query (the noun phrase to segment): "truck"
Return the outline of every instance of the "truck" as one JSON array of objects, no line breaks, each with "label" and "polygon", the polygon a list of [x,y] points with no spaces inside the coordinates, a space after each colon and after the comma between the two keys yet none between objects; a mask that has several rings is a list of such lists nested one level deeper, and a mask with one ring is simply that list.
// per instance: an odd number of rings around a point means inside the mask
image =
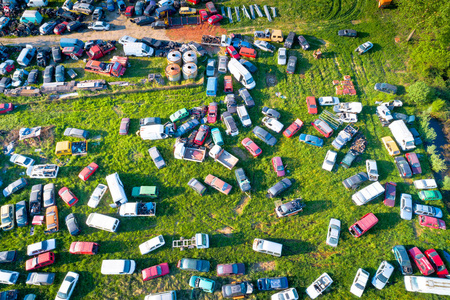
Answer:
[{"label": "truck", "polygon": [[75,142],[67,141],[57,142],[55,153],[56,156],[70,155],[79,156],[83,156],[87,155],[88,149],[88,142],[86,141]]},{"label": "truck", "polygon": [[200,233],[196,233],[195,236],[189,239],[186,239],[182,237],[178,240],[174,240],[172,243],[172,247],[174,248],[178,248],[182,251],[185,249],[191,249],[195,248],[200,249],[205,249],[209,248],[209,238],[208,234]]},{"label": "truck", "polygon": [[239,160],[239,159],[232,155],[230,153],[223,149],[218,145],[216,145],[212,147],[212,148],[209,152],[209,156],[230,170],[236,165]]},{"label": "truck", "polygon": [[357,238],[361,236],[365,233],[376,224],[378,223],[378,220],[376,216],[372,213],[368,213],[355,223],[349,228],[349,231],[351,235]]},{"label": "truck", "polygon": [[364,153],[367,143],[366,139],[365,139],[364,135],[360,134],[355,139],[352,144],[349,150],[344,158],[341,162],[341,166],[345,168],[349,168],[354,160],[356,159],[356,157],[363,153]]},{"label": "truck", "polygon": [[340,131],[337,137],[333,140],[332,145],[335,149],[339,150],[344,147],[346,143],[350,141],[355,135],[358,131],[358,128],[350,125],[347,125],[344,129]]},{"label": "truck", "polygon": [[174,156],[176,159],[192,161],[197,162],[203,162],[205,158],[206,154],[206,150],[204,147],[198,148],[188,147],[185,143],[178,139],[177,140],[174,147]]},{"label": "truck", "polygon": [[352,200],[356,205],[360,206],[365,204],[383,194],[385,190],[383,186],[377,181],[364,188],[352,195]]},{"label": "truck", "polygon": [[444,278],[434,278],[422,276],[404,276],[405,290],[411,292],[428,293],[433,294],[450,296],[450,279]]},{"label": "truck", "polygon": [[121,64],[118,62],[111,63],[107,63],[95,60],[89,60],[84,68],[86,72],[96,73],[97,74],[118,77],[122,76],[125,73],[126,67]]},{"label": "truck", "polygon": [[141,202],[128,202],[124,204],[122,204],[119,208],[119,215],[123,217],[136,217],[151,216],[155,216],[156,210],[156,203],[154,202],[149,202],[145,203]]},{"label": "truck", "polygon": [[395,139],[400,146],[403,151],[407,151],[415,148],[416,146],[415,147],[414,137],[410,131],[407,127],[403,120],[396,120],[389,125],[389,129],[390,129]]},{"label": "truck", "polygon": [[110,52],[116,49],[116,48],[113,44],[108,42],[109,43],[99,44],[93,45],[87,52],[87,54],[91,60],[96,60],[104,56]]}]

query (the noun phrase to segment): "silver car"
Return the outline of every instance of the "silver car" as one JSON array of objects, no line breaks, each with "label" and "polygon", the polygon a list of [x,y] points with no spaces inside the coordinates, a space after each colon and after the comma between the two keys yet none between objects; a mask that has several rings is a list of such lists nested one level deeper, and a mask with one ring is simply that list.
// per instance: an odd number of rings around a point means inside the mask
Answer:
[{"label": "silver car", "polygon": [[327,237],[326,242],[326,244],[333,247],[337,247],[339,239],[341,227],[341,221],[337,219],[331,218],[329,224]]},{"label": "silver car", "polygon": [[20,166],[27,168],[33,165],[34,165],[35,161],[32,159],[28,157],[18,154],[13,154],[10,159],[10,163],[11,162]]},{"label": "silver car", "polygon": [[375,275],[372,280],[372,285],[376,288],[380,290],[383,289],[388,281],[394,270],[394,267],[386,261],[383,261],[380,265]]},{"label": "silver car", "polygon": [[278,51],[278,65],[286,65],[287,56],[286,55],[286,48],[279,48]]},{"label": "silver car", "polygon": [[52,183],[48,183],[50,184],[46,184],[43,189],[43,196],[44,208],[51,206],[56,205],[55,200],[55,185]]},{"label": "silver car", "polygon": [[163,158],[160,153],[156,147],[153,147],[148,150],[148,151],[153,161],[158,169],[160,169],[166,167],[166,164]]},{"label": "silver car", "polygon": [[106,185],[102,184],[98,184],[91,196],[87,204],[88,206],[92,208],[96,208],[98,205],[103,196],[107,190],[108,188]]},{"label": "silver car", "polygon": [[227,56],[219,56],[218,71],[219,73],[223,73],[223,74],[227,73],[227,68],[228,60]]},{"label": "silver car", "polygon": [[402,193],[401,196],[400,203],[401,201],[400,208],[400,215],[402,219],[407,220],[411,220],[412,218],[412,209],[413,211],[412,202],[412,197],[410,194],[406,194]]}]

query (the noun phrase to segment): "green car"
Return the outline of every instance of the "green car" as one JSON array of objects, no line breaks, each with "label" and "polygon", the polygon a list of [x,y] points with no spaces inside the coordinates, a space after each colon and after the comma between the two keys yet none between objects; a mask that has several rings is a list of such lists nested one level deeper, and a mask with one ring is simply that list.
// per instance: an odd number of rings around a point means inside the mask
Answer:
[{"label": "green car", "polygon": [[417,192],[420,199],[424,201],[431,200],[441,200],[442,198],[440,191],[436,190],[427,190],[423,191]]},{"label": "green car", "polygon": [[203,290],[204,292],[213,293],[215,288],[215,281],[211,279],[198,276],[192,276],[189,281],[189,285],[194,288],[199,288]]},{"label": "green car", "polygon": [[172,114],[170,117],[171,122],[175,122],[185,118],[189,116],[190,115],[189,111],[185,108],[184,108],[182,109],[181,109]]}]

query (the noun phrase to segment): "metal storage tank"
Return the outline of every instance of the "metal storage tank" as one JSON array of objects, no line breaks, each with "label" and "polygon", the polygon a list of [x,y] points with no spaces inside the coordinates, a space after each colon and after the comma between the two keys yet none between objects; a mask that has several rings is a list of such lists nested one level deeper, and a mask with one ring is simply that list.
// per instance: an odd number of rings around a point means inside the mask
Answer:
[{"label": "metal storage tank", "polygon": [[197,62],[197,56],[195,52],[191,50],[190,51],[186,51],[183,55],[183,62],[186,63],[192,63],[196,64]]},{"label": "metal storage tank", "polygon": [[170,64],[174,63],[180,66],[182,65],[182,56],[180,52],[178,51],[173,50],[168,53],[167,58],[168,63]]},{"label": "metal storage tank", "polygon": [[181,68],[178,64],[172,63],[167,66],[165,70],[165,74],[169,81],[176,82],[174,81],[179,81],[181,77]]},{"label": "metal storage tank", "polygon": [[185,63],[182,68],[183,78],[186,80],[190,79],[194,79],[197,77],[198,69],[196,64],[192,63]]}]

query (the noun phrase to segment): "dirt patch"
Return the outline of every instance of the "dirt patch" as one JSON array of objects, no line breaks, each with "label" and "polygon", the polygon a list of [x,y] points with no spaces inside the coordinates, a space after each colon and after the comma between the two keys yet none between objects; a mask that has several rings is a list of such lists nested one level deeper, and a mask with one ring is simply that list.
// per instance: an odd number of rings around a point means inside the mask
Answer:
[{"label": "dirt patch", "polygon": [[123,115],[123,112],[121,108],[117,106],[115,106],[112,108],[115,113],[120,117]]},{"label": "dirt patch", "polygon": [[178,28],[174,28],[166,31],[167,37],[172,40],[182,42],[186,42],[193,41],[200,42],[203,35],[221,36],[223,34],[227,34],[227,30],[219,26],[212,26],[207,23],[203,23],[203,24],[191,26],[186,26]]},{"label": "dirt patch", "polygon": [[413,223],[412,229],[413,229],[414,236],[417,238],[421,236],[424,231],[424,227],[418,226],[417,223]]},{"label": "dirt patch", "polygon": [[251,265],[251,270],[254,272],[260,272],[271,271],[275,270],[276,265],[275,261],[270,261],[268,262],[264,262],[256,263]]},{"label": "dirt patch", "polygon": [[241,215],[243,213],[243,209],[247,206],[251,198],[249,196],[245,195],[244,194],[241,198],[241,200],[238,204],[234,209],[234,212],[239,215]]},{"label": "dirt patch", "polygon": [[237,147],[233,147],[231,150],[233,153],[234,154],[239,157],[239,159],[243,160],[245,161],[249,159],[248,155],[245,153],[243,149]]},{"label": "dirt patch", "polygon": [[276,85],[277,85],[278,82],[275,74],[268,73],[266,76],[266,83],[267,87],[272,87]]},{"label": "dirt patch", "polygon": [[354,25],[359,24],[363,21],[359,20],[352,20],[351,23]]},{"label": "dirt patch", "polygon": [[233,229],[230,227],[228,226],[223,227],[222,229],[218,229],[217,231],[227,237],[230,237],[232,235]]}]

